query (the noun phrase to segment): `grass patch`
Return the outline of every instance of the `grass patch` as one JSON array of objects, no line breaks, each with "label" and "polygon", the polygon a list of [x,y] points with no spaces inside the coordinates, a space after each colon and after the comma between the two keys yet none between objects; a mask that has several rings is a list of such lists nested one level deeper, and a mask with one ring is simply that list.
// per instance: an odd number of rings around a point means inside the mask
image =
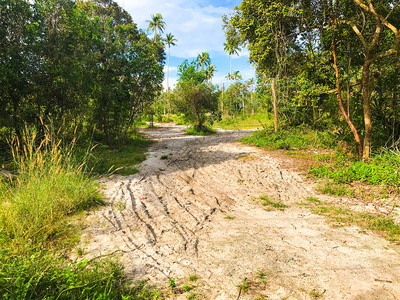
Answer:
[{"label": "grass patch", "polygon": [[326,160],[317,159],[314,167],[309,170],[310,174],[318,178],[330,178],[336,183],[344,183],[348,182],[359,181],[374,185],[384,184],[394,186],[400,186],[400,153],[397,151],[386,151],[377,155],[373,155],[369,162],[357,161],[348,157],[344,153],[337,152],[333,158],[334,159]]},{"label": "grass patch", "polygon": [[189,127],[185,132],[190,135],[202,136],[206,136],[217,133],[215,132],[217,131],[209,127],[205,126],[200,130],[195,126],[191,127]]},{"label": "grass patch", "polygon": [[166,160],[170,157],[167,155],[163,155],[159,158],[162,160]]},{"label": "grass patch", "polygon": [[272,123],[269,117],[265,114],[258,114],[253,116],[249,115],[241,116],[236,116],[226,118],[213,124],[214,127],[223,129],[228,130],[236,130],[251,129],[255,129],[263,127]]},{"label": "grass patch", "polygon": [[331,182],[326,182],[324,183],[319,185],[317,189],[324,194],[339,196],[345,196],[354,197],[356,193],[352,190],[351,190],[346,186],[342,184],[338,184]]},{"label": "grass patch", "polygon": [[241,139],[242,142],[260,147],[265,147],[271,150],[283,149],[288,150],[292,150],[315,149],[320,148],[325,149],[337,147],[337,138],[334,134],[327,132],[320,132],[305,126],[300,126],[295,128],[290,128],[274,132],[273,128],[266,128],[262,130],[254,132],[251,136]]},{"label": "grass patch", "polygon": [[235,219],[237,217],[233,216],[225,216],[224,219],[231,220]]},{"label": "grass patch", "polygon": [[272,208],[277,209],[283,211],[288,207],[288,206],[282,203],[278,202],[277,202],[270,200],[268,196],[262,196],[259,198],[263,201],[261,201],[261,205],[266,206],[268,206],[267,210],[271,210]]},{"label": "grass patch", "polygon": [[111,260],[89,261],[85,259],[78,262],[73,262],[65,259],[66,255],[79,239],[79,215],[85,213],[87,209],[103,203],[98,184],[85,171],[85,162],[77,162],[74,153],[75,139],[67,146],[61,148],[63,142],[56,137],[57,133],[46,127],[46,132],[42,139],[37,139],[35,133],[27,131],[23,140],[13,139],[12,150],[16,177],[0,178],[0,299],[150,299],[155,293],[144,280],[132,288],[123,274],[122,267],[118,262]]},{"label": "grass patch", "polygon": [[356,225],[364,229],[372,230],[381,234],[390,241],[399,242],[400,240],[400,225],[396,224],[392,220],[381,214],[374,215],[372,214],[360,212],[356,212],[349,209],[324,202],[314,197],[310,197],[306,199],[308,203],[307,207],[311,209],[312,212],[327,217],[330,222],[335,222],[339,225]]},{"label": "grass patch", "polygon": [[154,142],[132,131],[129,137],[110,146],[104,145],[98,145],[93,151],[89,158],[88,163],[93,172],[100,174],[105,174],[114,173],[122,175],[129,175],[138,173],[139,171],[136,166],[145,160],[148,147]]}]

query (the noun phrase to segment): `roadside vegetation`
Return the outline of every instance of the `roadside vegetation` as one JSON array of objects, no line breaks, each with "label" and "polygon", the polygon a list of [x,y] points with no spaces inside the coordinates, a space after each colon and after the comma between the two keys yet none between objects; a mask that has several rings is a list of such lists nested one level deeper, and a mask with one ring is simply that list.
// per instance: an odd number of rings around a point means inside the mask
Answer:
[{"label": "roadside vegetation", "polygon": [[322,201],[314,197],[308,197],[305,202],[301,202],[299,205],[308,207],[314,213],[327,217],[329,221],[337,226],[350,225],[356,225],[363,229],[374,231],[381,234],[389,240],[395,242],[400,242],[400,225],[393,222],[394,221],[382,214],[373,214],[362,212],[357,212],[342,206],[340,206]]},{"label": "roadside vegetation", "polygon": [[104,204],[103,197],[99,191],[98,183],[88,174],[86,161],[78,161],[75,154],[76,140],[66,144],[47,126],[42,137],[27,128],[22,139],[16,138],[11,142],[12,152],[13,175],[0,177],[0,295],[2,299],[119,299],[149,299],[154,293],[145,282],[137,283],[133,288],[123,273],[123,267],[115,260],[100,259],[89,261],[83,258],[73,261],[65,259],[80,239],[81,218],[88,210]]}]

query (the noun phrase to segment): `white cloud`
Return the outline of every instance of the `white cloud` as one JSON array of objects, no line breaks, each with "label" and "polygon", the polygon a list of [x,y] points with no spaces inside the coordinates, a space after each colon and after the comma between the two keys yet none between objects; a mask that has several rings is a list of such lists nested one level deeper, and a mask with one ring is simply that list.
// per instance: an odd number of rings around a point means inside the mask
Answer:
[{"label": "white cloud", "polygon": [[163,18],[166,23],[166,33],[172,33],[178,40],[177,47],[171,47],[171,55],[183,58],[194,57],[203,51],[211,52],[214,51],[219,51],[223,52],[224,35],[221,28],[221,16],[231,10],[226,7],[218,7],[210,5],[205,7],[201,7],[194,1],[190,1],[173,0],[169,1],[161,0],[150,0],[146,1],[140,0],[117,0],[118,3],[132,15],[134,21],[139,27],[146,31],[148,24],[147,20],[151,19],[151,15],[158,13],[162,14]]}]

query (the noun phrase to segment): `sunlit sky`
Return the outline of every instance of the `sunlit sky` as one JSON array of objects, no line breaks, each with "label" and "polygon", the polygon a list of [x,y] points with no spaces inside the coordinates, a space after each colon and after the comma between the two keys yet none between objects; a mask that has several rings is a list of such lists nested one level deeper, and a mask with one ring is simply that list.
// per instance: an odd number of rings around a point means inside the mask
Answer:
[{"label": "sunlit sky", "polygon": [[[229,82],[225,77],[229,72],[229,57],[224,51],[223,46],[225,39],[222,29],[221,15],[232,13],[232,8],[240,4],[241,0],[197,0],[193,1],[175,0],[116,0],[122,7],[130,13],[135,23],[137,23],[139,28],[145,31],[148,26],[147,20],[150,20],[152,15],[160,13],[166,23],[166,28],[163,35],[167,33],[172,33],[178,41],[175,46],[171,47],[170,71],[169,80],[171,89],[176,84],[177,76],[177,67],[185,59],[191,60],[196,58],[199,53],[207,51],[210,55],[211,61],[216,67],[216,72],[212,83],[228,86]],[[248,63],[248,55],[247,50],[243,50],[239,56],[233,56],[232,63],[232,71],[239,71],[245,80],[255,77],[254,67]],[[163,86],[166,87],[166,79]],[[153,36],[150,31],[149,36]]]}]

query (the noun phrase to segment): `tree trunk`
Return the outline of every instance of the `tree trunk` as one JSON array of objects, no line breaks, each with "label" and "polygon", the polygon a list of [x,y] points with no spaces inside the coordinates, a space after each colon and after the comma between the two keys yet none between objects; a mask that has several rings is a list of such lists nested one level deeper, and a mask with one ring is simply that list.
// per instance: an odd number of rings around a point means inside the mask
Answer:
[{"label": "tree trunk", "polygon": [[272,78],[272,82],[271,86],[273,99],[273,103],[274,117],[274,129],[276,133],[278,129],[278,122],[277,109],[277,105],[276,88],[276,78]]},{"label": "tree trunk", "polygon": [[372,129],[371,113],[370,94],[370,67],[373,60],[367,57],[363,65],[362,74],[362,96],[363,100],[364,120],[365,131],[364,134],[363,153],[362,157],[365,161],[370,158],[371,151]]},{"label": "tree trunk", "polygon": [[[168,116],[168,120],[170,117],[170,106],[169,91],[170,93],[169,88],[169,73],[170,57],[170,47],[169,45],[168,52],[168,58],[167,75],[167,106]],[[165,111],[165,107],[164,110]],[[165,112],[163,113],[165,114]]]},{"label": "tree trunk", "polygon": [[336,78],[337,90],[336,92],[340,111],[348,124],[354,136],[355,140],[356,141],[358,150],[359,158],[363,158],[363,150],[358,132],[354,125],[351,121],[349,115],[346,111],[344,107],[341,95],[339,72],[337,64],[336,45],[336,41],[334,37],[332,44],[333,46],[332,54],[333,54],[335,72]]}]

